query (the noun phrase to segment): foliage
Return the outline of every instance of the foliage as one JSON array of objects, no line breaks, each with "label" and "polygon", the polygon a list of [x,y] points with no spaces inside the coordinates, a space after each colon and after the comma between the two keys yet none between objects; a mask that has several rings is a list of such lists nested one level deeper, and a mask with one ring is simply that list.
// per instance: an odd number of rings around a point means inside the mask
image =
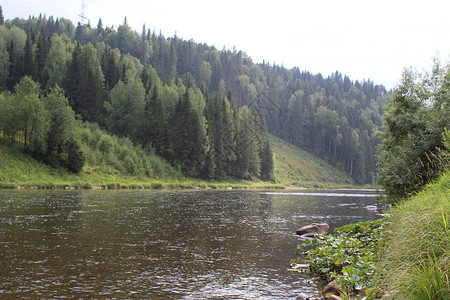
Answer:
[{"label": "foliage", "polygon": [[442,133],[446,127],[450,128],[450,100],[449,96],[450,86],[450,64],[443,67],[436,61],[431,74],[420,74],[410,70],[405,70],[401,83],[393,93],[385,110],[384,119],[384,130],[381,135],[382,139],[378,156],[379,182],[383,185],[391,200],[394,201],[412,194],[437,177],[443,172],[446,163],[441,151],[445,150],[442,138]]},{"label": "foliage", "polygon": [[84,157],[79,148],[80,148],[75,131],[76,125],[75,116],[72,110],[63,94],[63,90],[57,86],[49,91],[48,95],[42,96],[38,84],[29,77],[25,76],[15,87],[15,92],[11,94],[7,92],[0,94],[0,132],[3,132],[4,138],[12,143],[19,141],[23,143],[24,151],[29,153],[39,160],[43,161],[54,167],[61,167],[74,172],[79,172],[84,164]]},{"label": "foliage", "polygon": [[[327,280],[334,280],[341,285],[344,292],[349,295],[354,294],[364,294],[373,292],[369,287],[375,271],[375,265],[379,260],[378,254],[383,231],[384,220],[378,220],[369,222],[365,221],[336,228],[336,233],[331,235],[317,235],[313,240],[307,240],[302,244],[297,246],[297,255],[303,256],[306,249],[306,255],[302,261],[307,262],[309,273],[314,276],[319,276]],[[297,260],[292,260],[293,266],[296,267]]]},{"label": "foliage", "polygon": [[389,222],[386,227],[385,244],[381,252],[381,260],[377,269],[378,274],[376,283],[382,289],[387,299],[449,299],[450,293],[450,283],[449,279],[450,269],[450,228],[449,224],[450,216],[450,173],[447,171],[435,182],[426,186],[423,190],[413,197],[400,203],[390,214]]},{"label": "foliage", "polygon": [[[326,78],[294,68],[290,70],[266,63],[256,64],[242,51],[224,49],[220,51],[214,47],[188,40],[181,39],[176,36],[168,38],[144,27],[140,35],[124,23],[117,28],[105,27],[100,19],[96,27],[78,24],[76,27],[66,19],[40,16],[27,19],[7,20],[0,31],[0,37],[7,41],[0,48],[0,90],[10,89],[27,73],[45,89],[61,83],[61,74],[67,69],[63,86],[66,91],[73,110],[85,120],[105,125],[109,116],[103,105],[108,99],[110,90],[121,80],[125,83],[127,75],[140,76],[145,89],[147,105],[154,85],[158,87],[159,98],[165,115],[162,123],[167,124],[186,86],[180,79],[190,73],[197,86],[189,86],[197,97],[200,93],[205,100],[218,91],[223,97],[230,91],[230,97],[226,97],[239,110],[246,105],[254,115],[261,113],[266,118],[267,131],[319,156],[348,174],[358,183],[372,182],[375,174],[375,148],[378,142],[374,134],[380,124],[385,88],[370,81],[354,82],[337,72]],[[202,172],[194,172],[203,177],[226,176],[223,167],[209,175],[215,164],[210,161],[223,156],[205,153]],[[166,145],[162,148],[153,142],[154,137],[149,138],[140,134],[138,143],[153,145],[158,154],[171,158]],[[199,117],[205,113],[193,103]],[[20,43],[10,43],[10,36],[15,36]],[[144,128],[155,125],[148,121]],[[272,178],[261,173],[261,178]],[[68,62],[67,68],[63,64],[64,60]],[[181,163],[170,160],[174,165]],[[257,174],[256,168],[250,173]],[[195,91],[201,87],[202,93]],[[157,138],[160,142],[166,138]]]}]

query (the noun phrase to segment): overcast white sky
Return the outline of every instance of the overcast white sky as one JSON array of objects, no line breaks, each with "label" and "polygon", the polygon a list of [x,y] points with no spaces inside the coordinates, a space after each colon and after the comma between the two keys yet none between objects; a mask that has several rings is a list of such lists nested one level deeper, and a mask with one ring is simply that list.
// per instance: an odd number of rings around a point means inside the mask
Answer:
[{"label": "overcast white sky", "polygon": [[[104,26],[118,27],[126,17],[130,26],[140,33],[144,23],[152,30],[161,31],[167,38],[175,33],[180,37],[216,46],[220,51],[223,47],[245,51],[255,62],[274,62],[289,68],[296,66],[301,69],[327,76],[337,70],[355,80],[370,79],[389,88],[393,87],[399,81],[403,68],[412,66],[420,70],[430,70],[433,57],[439,57],[444,61],[450,61],[450,0],[370,0],[300,0],[256,1],[234,0],[219,1],[209,0],[85,0],[85,14],[90,20],[92,26],[96,26],[101,16]],[[77,23],[80,19],[82,0],[2,0],[1,5],[6,19],[42,14],[68,18]]]}]

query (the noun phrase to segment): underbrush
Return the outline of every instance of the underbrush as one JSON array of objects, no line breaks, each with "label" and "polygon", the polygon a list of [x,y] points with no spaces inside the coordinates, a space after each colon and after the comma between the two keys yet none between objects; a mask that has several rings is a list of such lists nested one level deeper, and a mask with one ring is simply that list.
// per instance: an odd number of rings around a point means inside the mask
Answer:
[{"label": "underbrush", "polygon": [[306,265],[300,264],[296,264],[300,261],[307,264],[306,271],[312,276],[318,277],[327,282],[335,280],[341,287],[343,296],[360,297],[372,296],[376,291],[370,284],[375,273],[375,266],[379,259],[379,252],[384,223],[383,219],[369,222],[365,221],[336,228],[335,234],[325,235],[317,235],[313,240],[307,240],[302,244],[298,245],[297,250],[297,255],[305,258],[291,261],[292,266],[299,270],[304,270]]}]

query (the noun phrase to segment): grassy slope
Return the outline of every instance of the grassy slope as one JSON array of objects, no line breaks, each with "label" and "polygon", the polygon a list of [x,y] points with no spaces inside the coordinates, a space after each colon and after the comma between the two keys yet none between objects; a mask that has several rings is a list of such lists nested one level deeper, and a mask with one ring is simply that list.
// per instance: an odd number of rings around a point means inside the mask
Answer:
[{"label": "grassy slope", "polygon": [[338,170],[324,161],[305,151],[276,137],[271,136],[271,140],[275,167],[274,171],[277,182],[288,185],[292,185],[306,187],[326,187],[351,186],[355,184],[353,180],[348,175],[343,172]]},{"label": "grassy slope", "polygon": [[386,233],[386,244],[380,269],[381,277],[379,284],[384,291],[386,299],[450,299],[450,228],[449,224],[450,218],[450,172],[447,172],[436,182],[427,186],[424,190],[393,209]]},{"label": "grassy slope", "polygon": [[279,184],[253,183],[241,181],[232,183],[204,182],[196,180],[183,179],[181,174],[178,179],[172,178],[155,179],[143,177],[110,174],[101,171],[102,168],[89,165],[84,168],[85,172],[78,175],[70,174],[54,169],[23,154],[19,148],[15,148],[4,144],[0,144],[0,187],[15,187],[19,186],[32,187],[64,187],[68,186],[81,187],[101,186],[118,187],[145,187],[149,188],[180,187],[226,187],[230,186],[235,187],[280,187],[284,185],[293,185],[305,187],[327,187],[350,186],[354,183],[349,177],[318,158],[294,146],[275,137],[270,137],[273,146],[275,169],[275,175]]},{"label": "grassy slope", "polygon": [[282,188],[282,185],[270,183],[258,183],[242,181],[230,182],[207,182],[185,178],[181,174],[176,178],[150,178],[143,176],[133,176],[110,174],[100,171],[103,168],[94,166],[85,166],[86,171],[76,174],[70,174],[60,170],[56,170],[42,163],[38,162],[27,155],[23,154],[19,148],[0,144],[0,188],[16,188],[20,186],[25,187],[52,188],[51,187],[63,188],[67,187],[88,188],[92,187],[125,188],[193,188],[197,187],[204,188],[208,187],[213,188]]}]

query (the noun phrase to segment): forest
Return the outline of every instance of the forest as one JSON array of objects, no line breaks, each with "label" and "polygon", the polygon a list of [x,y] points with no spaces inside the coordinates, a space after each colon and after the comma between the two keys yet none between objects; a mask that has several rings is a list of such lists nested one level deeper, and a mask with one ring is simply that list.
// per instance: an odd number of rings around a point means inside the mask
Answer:
[{"label": "forest", "polygon": [[[315,75],[297,68],[289,69],[265,62],[255,64],[245,52],[226,49],[219,50],[212,46],[152,32],[144,25],[140,34],[129,27],[126,20],[117,28],[104,26],[100,18],[96,27],[79,23],[75,26],[69,19],[40,16],[26,19],[0,20],[0,131],[2,140],[21,140],[30,154],[43,161],[76,172],[82,167],[85,158],[77,145],[82,136],[76,128],[82,126],[80,122],[95,124],[110,133],[129,140],[146,151],[164,158],[189,177],[220,180],[228,178],[273,180],[273,162],[268,132],[310,152],[349,174],[358,184],[374,182],[376,170],[375,153],[379,140],[376,134],[382,123],[383,106],[387,103],[385,88],[370,81],[356,82],[337,72],[325,78],[320,74]],[[102,150],[110,151],[115,146],[103,140]]]}]

